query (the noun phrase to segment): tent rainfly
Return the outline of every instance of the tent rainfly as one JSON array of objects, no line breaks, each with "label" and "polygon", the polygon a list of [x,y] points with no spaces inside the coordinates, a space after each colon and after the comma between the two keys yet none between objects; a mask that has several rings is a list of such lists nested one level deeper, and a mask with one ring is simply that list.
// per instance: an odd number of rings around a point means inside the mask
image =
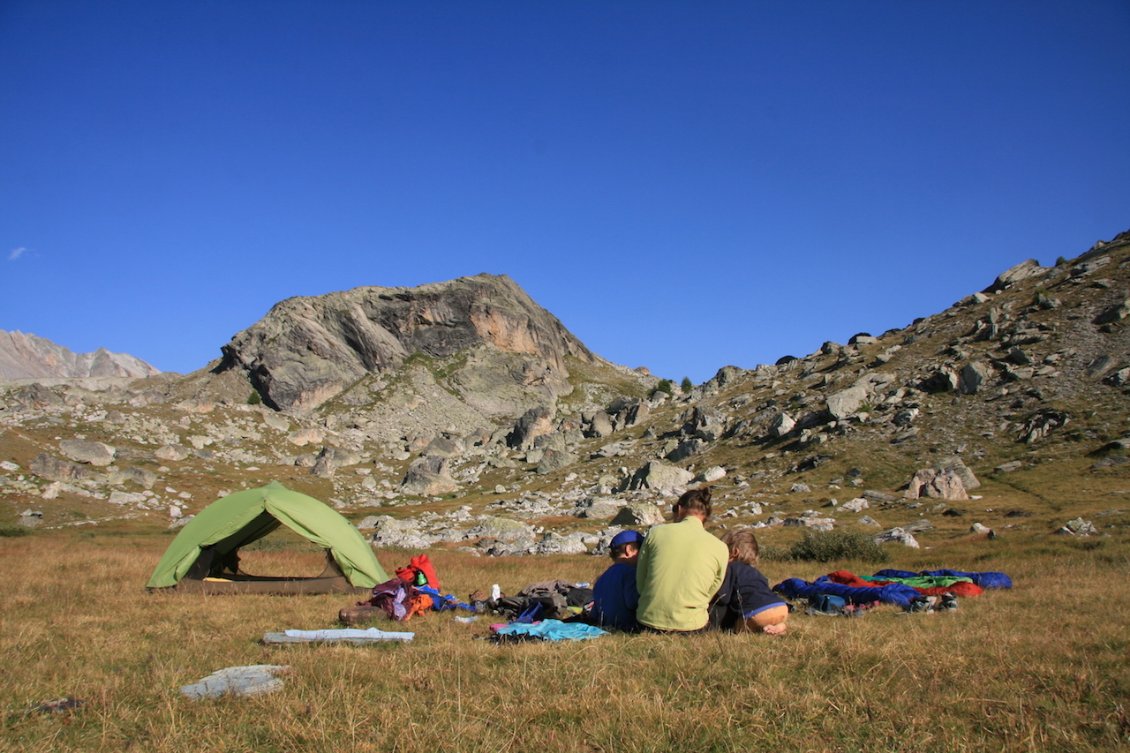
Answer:
[{"label": "tent rainfly", "polygon": [[[214,502],[189,521],[172,542],[147,583],[147,589],[171,589],[212,593],[254,593],[277,594],[329,593],[368,589],[389,579],[371,548],[357,529],[343,516],[317,499],[290,489],[277,481],[265,486],[233,493]],[[326,549],[327,569],[320,576],[309,578],[252,576],[239,571],[237,550],[275,531],[281,524]]]}]

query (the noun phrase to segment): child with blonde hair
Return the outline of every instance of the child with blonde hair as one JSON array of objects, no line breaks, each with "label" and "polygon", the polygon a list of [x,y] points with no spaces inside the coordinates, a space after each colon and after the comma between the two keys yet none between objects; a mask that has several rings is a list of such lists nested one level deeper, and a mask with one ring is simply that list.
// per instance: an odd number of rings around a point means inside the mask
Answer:
[{"label": "child with blonde hair", "polygon": [[730,553],[725,579],[711,603],[710,614],[712,627],[735,632],[749,631],[775,635],[785,633],[788,616],[788,607],[785,601],[770,589],[766,578],[756,567],[759,557],[759,547],[752,528],[742,528],[728,532],[722,539]]}]

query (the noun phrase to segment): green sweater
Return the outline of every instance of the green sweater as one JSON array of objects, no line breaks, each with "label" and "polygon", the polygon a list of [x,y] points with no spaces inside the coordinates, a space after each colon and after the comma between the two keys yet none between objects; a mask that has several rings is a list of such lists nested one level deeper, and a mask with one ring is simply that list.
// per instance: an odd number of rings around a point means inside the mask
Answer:
[{"label": "green sweater", "polygon": [[723,582],[729,558],[729,551],[725,544],[704,529],[701,521],[692,515],[680,522],[657,526],[649,531],[640,552],[636,575],[639,597],[637,619],[642,625],[661,630],[688,631],[701,629],[708,623],[708,604]]}]

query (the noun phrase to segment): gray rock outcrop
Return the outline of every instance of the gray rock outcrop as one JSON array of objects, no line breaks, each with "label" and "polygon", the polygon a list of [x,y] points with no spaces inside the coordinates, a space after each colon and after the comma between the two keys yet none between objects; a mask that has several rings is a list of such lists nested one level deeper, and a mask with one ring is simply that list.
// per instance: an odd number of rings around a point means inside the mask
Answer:
[{"label": "gray rock outcrop", "polygon": [[612,520],[612,525],[635,528],[645,528],[664,523],[664,518],[660,509],[653,504],[637,501],[626,504],[616,515]]},{"label": "gray rock outcrop", "polygon": [[446,494],[457,491],[459,486],[451,476],[449,462],[447,458],[432,456],[425,456],[414,461],[409,467],[401,484],[402,491],[406,493],[427,496],[432,496]]},{"label": "gray rock outcrop", "polygon": [[693,478],[695,474],[681,468],[658,461],[650,461],[635,472],[629,481],[628,488],[632,490],[648,489],[665,494],[672,494],[684,488]]},{"label": "gray rock outcrop", "polygon": [[906,499],[916,499],[923,497],[951,500],[965,500],[969,498],[959,473],[951,469],[926,468],[918,471],[911,480],[905,494]]},{"label": "gray rock outcrop", "polygon": [[110,465],[114,460],[116,452],[115,448],[101,442],[73,439],[65,439],[60,442],[60,450],[64,456],[74,461],[100,467]]},{"label": "gray rock outcrop", "polygon": [[398,367],[415,354],[442,359],[485,346],[501,354],[519,354],[543,363],[541,374],[521,371],[513,375],[516,384],[549,397],[568,390],[566,356],[593,363],[594,355],[548,312],[535,304],[521,288],[506,276],[481,275],[411,288],[365,287],[318,297],[297,297],[278,302],[262,320],[234,336],[222,349],[223,357],[215,372],[243,371],[266,404],[282,410],[311,411],[367,374],[380,374]]}]

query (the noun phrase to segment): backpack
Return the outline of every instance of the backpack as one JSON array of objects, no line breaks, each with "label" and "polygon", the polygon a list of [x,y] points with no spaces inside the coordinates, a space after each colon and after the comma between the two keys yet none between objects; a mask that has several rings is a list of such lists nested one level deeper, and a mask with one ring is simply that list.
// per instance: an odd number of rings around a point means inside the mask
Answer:
[{"label": "backpack", "polygon": [[408,565],[397,569],[395,573],[404,583],[414,586],[429,586],[437,591],[441,588],[436,571],[427,554],[418,554],[411,557]]}]

